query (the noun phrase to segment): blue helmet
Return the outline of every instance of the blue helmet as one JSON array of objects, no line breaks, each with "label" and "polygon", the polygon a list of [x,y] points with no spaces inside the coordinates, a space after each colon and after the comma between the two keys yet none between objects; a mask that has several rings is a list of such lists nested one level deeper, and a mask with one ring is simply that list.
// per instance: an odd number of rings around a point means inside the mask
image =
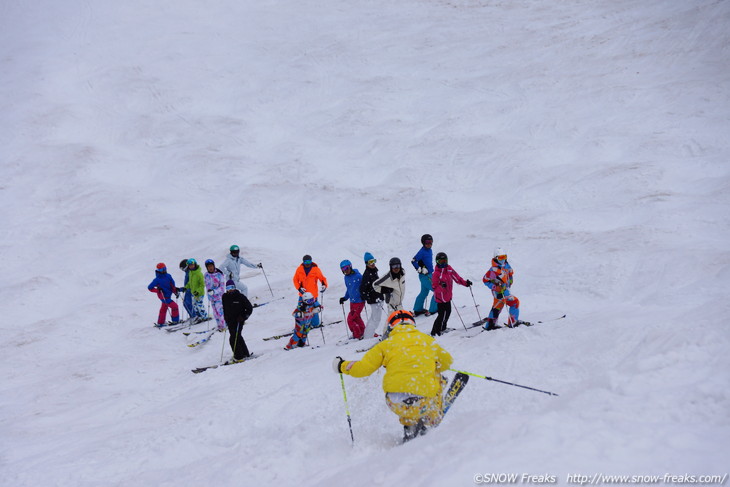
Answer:
[{"label": "blue helmet", "polygon": [[189,258],[187,262],[188,266],[195,265],[197,265],[197,261],[193,258]]},{"label": "blue helmet", "polygon": [[352,267],[352,262],[346,259],[340,262],[340,268],[347,267],[347,266]]}]

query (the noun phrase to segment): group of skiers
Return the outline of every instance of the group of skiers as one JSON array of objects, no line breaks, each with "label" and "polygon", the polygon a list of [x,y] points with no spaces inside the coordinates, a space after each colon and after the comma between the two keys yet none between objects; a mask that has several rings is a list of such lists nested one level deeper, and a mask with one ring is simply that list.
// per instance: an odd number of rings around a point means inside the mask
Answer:
[{"label": "group of skiers", "polygon": [[[406,441],[439,424],[442,414],[442,399],[445,380],[440,374],[451,366],[452,356],[433,340],[446,331],[451,311],[454,283],[470,288],[473,282],[463,278],[449,265],[447,253],[439,252],[433,257],[433,236],[426,234],[421,237],[421,247],[411,260],[412,267],[418,272],[420,289],[411,312],[404,308],[405,275],[400,258],[390,258],[387,272],[381,277],[373,253],[365,252],[363,258],[365,269],[362,275],[349,260],[340,261],[346,292],[339,300],[340,305],[350,301],[346,321],[354,339],[381,337],[380,341],[358,361],[347,361],[338,356],[334,363],[335,372],[360,377],[372,374],[381,366],[387,366],[383,386],[388,407],[399,416]],[[157,294],[161,302],[157,323],[163,325],[169,308],[173,324],[180,321],[179,308],[171,296],[184,292],[184,305],[194,323],[208,319],[202,299],[206,291],[219,330],[229,329],[233,362],[245,359],[250,354],[240,330],[254,309],[247,297],[248,289],[240,279],[240,267],[261,268],[262,264],[254,264],[241,256],[239,246],[233,245],[220,270],[211,259],[205,261],[206,272],[205,277],[194,258],[183,260],[179,266],[186,274],[183,288],[177,288],[163,263],[157,265],[156,276],[147,289]],[[284,350],[305,346],[309,331],[319,326],[322,307],[318,297],[328,289],[328,280],[308,253],[295,271],[292,281],[298,293],[298,303],[292,314],[295,321],[294,330]],[[509,307],[508,327],[516,324],[519,316],[519,300],[509,292],[513,282],[513,271],[503,250],[497,247],[489,268],[482,279],[493,295],[492,307],[483,327],[488,330],[497,328],[497,319],[505,305]],[[437,314],[429,337],[415,328],[415,316]],[[363,320],[361,314],[366,304],[369,310],[367,324]],[[384,310],[387,315],[385,330],[379,330]],[[426,300],[432,292],[431,301],[426,309]]]},{"label": "group of skiers", "polygon": [[161,302],[161,306],[157,321],[157,326],[164,326],[168,309],[169,309],[172,323],[180,323],[179,307],[172,297],[184,292],[183,303],[192,323],[198,323],[210,319],[204,305],[204,295],[208,294],[209,303],[219,331],[230,330],[230,345],[233,352],[232,362],[241,361],[251,355],[241,333],[242,327],[253,312],[253,306],[247,298],[248,287],[240,280],[240,266],[244,265],[251,268],[261,268],[262,264],[254,264],[240,256],[240,248],[236,245],[232,245],[221,268],[217,268],[212,258],[205,261],[206,274],[204,276],[195,258],[183,259],[178,266],[185,274],[184,286],[178,288],[163,262],[156,265],[156,277],[148,286],[149,291],[156,293]]}]

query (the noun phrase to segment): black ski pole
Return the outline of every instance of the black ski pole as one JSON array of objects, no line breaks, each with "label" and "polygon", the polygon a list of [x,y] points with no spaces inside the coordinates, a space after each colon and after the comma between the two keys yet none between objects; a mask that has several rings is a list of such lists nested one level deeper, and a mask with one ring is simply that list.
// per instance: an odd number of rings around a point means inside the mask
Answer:
[{"label": "black ski pole", "polygon": [[475,305],[476,310],[480,321],[482,320],[481,317],[479,310],[479,305],[477,304],[473,293],[472,286],[469,286],[469,288],[473,301]]},{"label": "black ski pole", "polygon": [[448,369],[457,373],[461,373],[491,381],[499,382],[500,383],[513,386],[535,391],[543,393],[554,396],[558,396],[558,394],[551,392],[538,389],[509,382],[504,381],[497,379],[468,372],[454,369]]},{"label": "black ski pole", "polygon": [[[461,316],[457,306],[453,305],[453,306],[457,313],[457,315],[462,323],[463,326],[464,328],[466,332],[467,328]],[[453,304],[453,300],[452,299],[452,304]]]},{"label": "black ski pole", "polygon": [[274,294],[273,291],[269,283],[267,276],[263,267],[263,264],[260,264],[260,267],[267,283],[267,287],[268,286],[273,298]]},{"label": "black ski pole", "polygon": [[241,331],[241,322],[239,321],[237,325],[236,335],[234,339],[233,352],[233,358],[234,362],[236,360],[235,355],[237,344],[239,340]]},{"label": "black ski pole", "polygon": [[223,363],[223,358],[226,341],[226,338],[228,330],[228,326],[227,325],[224,331],[224,338],[222,342],[222,348],[221,353],[220,362]]},{"label": "black ski pole", "polygon": [[346,313],[345,312],[344,303],[341,303],[342,310],[343,314],[344,322],[345,322],[346,336],[349,340],[350,338],[350,336],[348,330]]},{"label": "black ski pole", "polygon": [[323,344],[326,344],[326,341],[323,329],[325,324],[324,323],[322,315],[320,310],[320,325],[318,326],[320,329],[322,336],[323,340]]}]

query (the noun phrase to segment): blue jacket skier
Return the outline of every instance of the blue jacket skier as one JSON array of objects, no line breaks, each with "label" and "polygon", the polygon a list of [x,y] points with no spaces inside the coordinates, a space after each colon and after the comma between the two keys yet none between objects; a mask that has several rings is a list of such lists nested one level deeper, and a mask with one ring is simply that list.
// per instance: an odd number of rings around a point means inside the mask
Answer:
[{"label": "blue jacket skier", "polygon": [[430,234],[424,234],[421,238],[422,248],[416,253],[411,262],[413,266],[419,273],[420,291],[414,303],[414,315],[417,316],[423,314],[427,316],[437,311],[437,304],[432,295],[428,310],[425,309],[425,302],[428,296],[432,291],[432,275],[434,270],[433,263],[433,254],[432,250],[433,238]]}]

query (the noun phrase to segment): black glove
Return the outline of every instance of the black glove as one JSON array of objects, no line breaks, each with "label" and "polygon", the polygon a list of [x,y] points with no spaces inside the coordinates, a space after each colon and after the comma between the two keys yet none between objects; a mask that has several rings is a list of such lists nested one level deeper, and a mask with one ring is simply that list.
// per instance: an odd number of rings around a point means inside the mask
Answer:
[{"label": "black glove", "polygon": [[299,290],[300,293],[303,294],[306,292],[306,288],[302,287],[300,287]]},{"label": "black glove", "polygon": [[339,298],[339,303],[342,304],[346,302],[347,300],[348,299],[344,297],[340,297],[342,298]]},{"label": "black glove", "polygon": [[256,266],[259,268],[262,268],[262,263],[258,263]]},{"label": "black glove", "polygon": [[499,292],[495,294],[495,297],[498,299],[504,299],[504,294],[503,292]]},{"label": "black glove", "polygon": [[417,263],[419,267],[425,267],[425,263],[421,260],[420,259]]},{"label": "black glove", "polygon": [[333,361],[333,369],[334,369],[336,373],[342,373],[341,367],[344,361],[341,356],[337,356]]},{"label": "black glove", "polygon": [[445,282],[441,282],[439,283],[440,287],[445,288],[447,288],[447,283]]},{"label": "black glove", "polygon": [[471,287],[473,285],[472,281],[468,280],[466,282],[466,286],[469,287]]}]

